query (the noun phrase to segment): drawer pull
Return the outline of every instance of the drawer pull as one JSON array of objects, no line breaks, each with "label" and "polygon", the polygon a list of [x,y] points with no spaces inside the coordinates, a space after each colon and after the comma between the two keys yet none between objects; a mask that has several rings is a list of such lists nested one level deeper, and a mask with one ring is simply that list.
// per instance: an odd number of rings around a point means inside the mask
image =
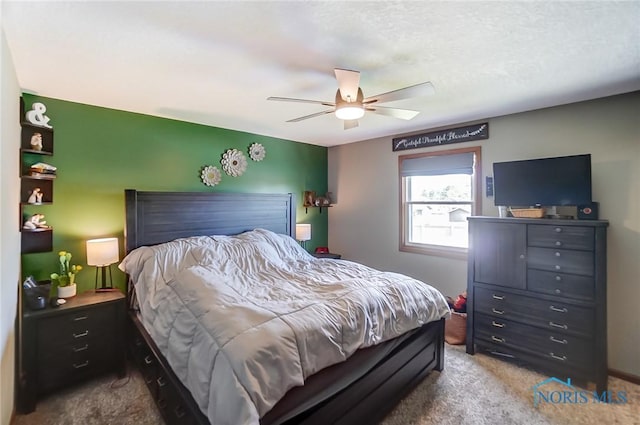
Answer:
[{"label": "drawer pull", "polygon": [[75,317],[74,316],[73,321],[78,321],[85,320],[89,317],[87,316],[77,316],[79,317]]},{"label": "drawer pull", "polygon": [[553,230],[557,233],[561,233],[562,232],[562,228],[558,227],[557,227]]},{"label": "drawer pull", "polygon": [[163,410],[167,407],[167,401],[164,399],[160,398],[159,400],[158,398],[157,404],[160,409]]},{"label": "drawer pull", "polygon": [[492,321],[492,324],[494,327],[503,328],[505,327],[505,324],[494,322],[496,321]]},{"label": "drawer pull", "polygon": [[87,350],[89,348],[88,344],[83,345],[85,346],[75,348],[74,346],[73,351],[75,352],[79,352]]},{"label": "drawer pull", "polygon": [[165,386],[167,384],[161,375],[156,381],[159,387],[161,388]]},{"label": "drawer pull", "polygon": [[563,344],[568,344],[568,341],[565,339],[558,339],[553,336],[550,336],[549,339],[553,342]]},{"label": "drawer pull", "polygon": [[519,257],[521,259],[525,259],[525,255],[524,254],[520,254]]},{"label": "drawer pull", "polygon": [[555,291],[556,294],[561,294],[561,290],[556,288]]},{"label": "drawer pull", "polygon": [[504,314],[504,310],[498,310],[494,308],[492,308],[492,312],[496,314],[502,315]]},{"label": "drawer pull", "polygon": [[490,351],[490,353],[495,355],[505,357],[511,358],[513,359],[517,357],[511,354],[505,353],[504,353],[497,351]]},{"label": "drawer pull", "polygon": [[562,279],[562,277],[558,275],[556,275],[555,278],[556,281],[561,281]]},{"label": "drawer pull", "polygon": [[147,365],[151,365],[153,363],[153,359],[152,359],[151,355],[149,355],[144,358],[144,363]]},{"label": "drawer pull", "polygon": [[558,257],[562,256],[561,255],[561,253],[559,252],[555,252],[555,256]]},{"label": "drawer pull", "polygon": [[504,300],[505,297],[503,296],[499,296],[495,294],[493,294],[492,297],[493,299],[500,300]]},{"label": "drawer pull", "polygon": [[563,313],[567,313],[568,312],[567,308],[560,308],[553,306],[555,305],[550,305],[549,309],[555,312]]},{"label": "drawer pull", "polygon": [[493,341],[503,343],[505,342],[505,339],[504,338],[500,338],[492,335],[492,337],[491,337]]},{"label": "drawer pull", "polygon": [[555,269],[557,270],[561,270],[561,266],[559,265],[555,265]]},{"label": "drawer pull", "polygon": [[180,405],[179,405],[174,409],[174,413],[177,418],[180,419],[186,415],[184,408]]},{"label": "drawer pull", "polygon": [[80,364],[77,364],[73,363],[73,367],[76,369],[79,369],[85,367],[89,365],[89,360],[86,361]]},{"label": "drawer pull", "polygon": [[553,358],[558,360],[565,361],[567,360],[567,357],[563,355],[564,356],[557,356],[552,352],[548,354]]},{"label": "drawer pull", "polygon": [[562,242],[560,241],[556,241],[555,244],[557,246],[562,246]]},{"label": "drawer pull", "polygon": [[568,328],[569,327],[565,324],[558,324],[554,322],[550,321],[549,324],[550,326],[567,330]]},{"label": "drawer pull", "polygon": [[75,338],[79,338],[87,336],[89,333],[88,329],[83,332],[79,333],[73,333],[73,337]]}]

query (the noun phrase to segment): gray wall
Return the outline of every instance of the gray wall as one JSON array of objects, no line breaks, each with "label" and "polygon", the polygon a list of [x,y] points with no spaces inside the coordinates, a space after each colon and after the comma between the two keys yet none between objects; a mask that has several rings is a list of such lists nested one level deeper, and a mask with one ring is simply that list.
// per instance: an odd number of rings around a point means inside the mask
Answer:
[{"label": "gray wall", "polygon": [[[490,139],[482,141],[463,143],[428,149],[447,149],[478,145],[482,147],[482,176],[492,175],[492,162],[587,153],[592,154],[593,200],[600,202],[600,218],[609,220],[608,239],[608,324],[609,368],[640,376],[640,316],[637,312],[640,298],[640,116],[640,91],[628,94],[490,119]],[[334,192],[336,204],[329,212],[329,245],[333,252],[341,253],[343,257],[378,268],[404,273],[433,284],[446,295],[455,296],[466,288],[466,261],[403,252],[399,252],[399,210],[398,153],[391,151],[392,136],[329,148],[329,190]],[[492,198],[483,197],[483,215],[498,216]],[[417,149],[403,152],[417,153],[426,149]]]},{"label": "gray wall", "polygon": [[0,108],[0,188],[0,250],[0,424],[8,425],[13,411],[14,392],[15,344],[14,326],[16,314],[18,284],[19,280],[20,250],[19,215],[18,211],[19,197],[19,167],[18,154],[20,146],[20,136],[19,115],[17,106],[20,95],[19,87],[12,60],[6,41],[4,31],[0,30],[0,90],[2,94]]}]

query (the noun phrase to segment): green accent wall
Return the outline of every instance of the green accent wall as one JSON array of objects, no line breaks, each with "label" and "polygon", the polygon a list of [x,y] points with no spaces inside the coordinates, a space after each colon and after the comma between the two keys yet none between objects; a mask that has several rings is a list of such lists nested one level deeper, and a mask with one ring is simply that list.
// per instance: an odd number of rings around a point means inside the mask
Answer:
[{"label": "green accent wall", "polygon": [[[53,252],[22,255],[22,276],[33,275],[38,280],[48,279],[51,272],[58,272],[57,251],[64,250],[73,253],[72,264],[80,264],[85,268],[76,277],[78,292],[93,289],[95,281],[95,268],[86,265],[85,241],[89,239],[116,236],[120,242],[120,258],[124,256],[124,188],[151,191],[181,191],[271,193],[293,193],[296,198],[298,223],[312,223],[312,240],[307,243],[308,250],[327,245],[327,212],[312,208],[306,212],[302,205],[303,192],[310,189],[324,194],[327,189],[327,148],[259,135],[76,103],[55,99],[23,94],[25,109],[30,110],[33,102],[44,102],[54,133],[54,156],[37,156],[36,160],[52,164],[58,168],[58,175],[54,182],[53,205],[25,206],[24,214],[42,213],[53,228]],[[220,160],[223,152],[231,147],[246,153],[249,167],[241,177],[231,177],[222,172],[222,182],[214,187],[205,186],[200,179],[200,171],[204,165],[215,165],[222,171]],[[248,158],[248,147],[253,143],[261,143],[266,149],[266,158],[258,163]],[[112,265],[114,285],[125,288],[125,275]]]}]

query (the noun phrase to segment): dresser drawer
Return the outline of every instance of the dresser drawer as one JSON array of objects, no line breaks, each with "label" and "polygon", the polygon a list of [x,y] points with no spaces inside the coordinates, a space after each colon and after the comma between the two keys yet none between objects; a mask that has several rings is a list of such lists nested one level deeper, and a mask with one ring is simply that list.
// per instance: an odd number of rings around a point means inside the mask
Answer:
[{"label": "dresser drawer", "polygon": [[82,332],[79,337],[64,344],[53,344],[46,346],[46,350],[40,350],[38,353],[38,361],[46,363],[62,361],[62,360],[88,354],[98,350],[112,350],[111,346],[115,344],[116,336],[114,329],[110,329],[105,332],[98,333]]},{"label": "dresser drawer", "polygon": [[49,355],[44,355],[45,358],[38,361],[38,376],[39,392],[44,393],[52,389],[63,386],[68,383],[87,378],[114,367],[117,358],[114,341],[106,339],[93,344],[88,344],[75,350],[71,349],[67,350],[61,349],[56,353]]},{"label": "dresser drawer", "polygon": [[528,268],[583,275],[588,276],[593,276],[594,264],[593,253],[585,251],[575,251],[559,249],[539,248],[528,248],[527,261]]},{"label": "dresser drawer", "polygon": [[495,344],[499,344],[512,348],[525,349],[530,352],[556,362],[578,367],[582,369],[587,369],[592,365],[593,359],[592,340],[568,335],[551,330],[543,329],[499,318],[478,314],[474,323],[476,333],[479,338]]},{"label": "dresser drawer", "polygon": [[591,277],[576,275],[529,269],[527,274],[528,278],[528,289],[537,292],[560,296],[586,300],[593,300],[595,291],[595,280]]},{"label": "dresser drawer", "polygon": [[92,338],[102,338],[103,334],[111,332],[115,323],[115,319],[117,316],[116,304],[86,309],[76,309],[67,314],[60,315],[38,321],[38,345],[45,346],[50,350],[60,346],[71,344]]},{"label": "dresser drawer", "polygon": [[487,314],[494,317],[498,317],[568,334],[590,336],[594,331],[594,312],[592,308],[579,307],[560,301],[550,301],[514,294],[499,290],[476,287],[474,291],[474,312]]},{"label": "dresser drawer", "polygon": [[540,247],[557,248],[593,251],[594,245],[594,229],[589,227],[567,226],[529,225],[527,230],[528,246],[533,247]]}]

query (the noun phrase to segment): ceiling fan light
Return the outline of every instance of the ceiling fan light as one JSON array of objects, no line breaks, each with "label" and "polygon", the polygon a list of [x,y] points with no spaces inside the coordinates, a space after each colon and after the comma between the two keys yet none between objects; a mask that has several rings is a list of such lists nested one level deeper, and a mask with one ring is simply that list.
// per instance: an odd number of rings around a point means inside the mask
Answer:
[{"label": "ceiling fan light", "polygon": [[336,108],[335,113],[336,117],[343,120],[356,120],[362,118],[364,115],[365,111],[362,105],[354,104],[356,105],[348,104],[343,105]]}]

